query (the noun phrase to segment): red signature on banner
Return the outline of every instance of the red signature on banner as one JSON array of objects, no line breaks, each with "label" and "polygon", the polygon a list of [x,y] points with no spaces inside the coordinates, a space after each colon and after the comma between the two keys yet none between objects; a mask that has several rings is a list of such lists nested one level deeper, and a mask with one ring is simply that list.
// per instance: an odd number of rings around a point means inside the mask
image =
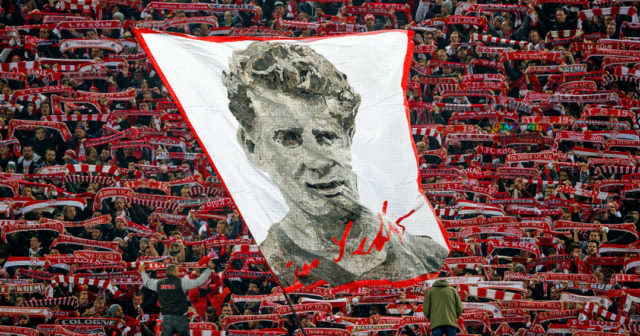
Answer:
[{"label": "red signature on banner", "polygon": [[[307,262],[303,263],[303,266],[301,271],[297,265],[295,271],[294,273],[297,279],[298,278],[304,276],[309,275],[312,269],[317,268],[319,264],[319,261],[316,257],[309,266],[309,264],[305,263]],[[287,269],[293,265],[293,261],[289,261],[286,265]]]},{"label": "red signature on banner", "polygon": [[[386,216],[387,212],[388,201],[384,201],[382,211],[382,213],[378,213],[378,216],[380,224],[379,230],[376,236],[372,241],[366,253],[364,250],[367,238],[363,237],[357,249],[351,253],[354,255],[363,255],[370,254],[374,248],[378,251],[382,250],[387,242],[391,239],[392,235],[396,234],[402,245],[402,236],[405,231],[405,227],[400,224],[402,221],[412,215],[415,211],[415,209],[411,211],[399,218],[394,222],[387,220],[386,221],[388,228],[387,235],[384,234],[385,222],[384,216]],[[341,240],[339,242],[334,236],[332,239],[334,243],[340,247],[340,253],[338,257],[333,259],[335,262],[339,262],[343,257],[346,246],[346,241],[353,224],[353,221],[349,221],[343,233]]]}]

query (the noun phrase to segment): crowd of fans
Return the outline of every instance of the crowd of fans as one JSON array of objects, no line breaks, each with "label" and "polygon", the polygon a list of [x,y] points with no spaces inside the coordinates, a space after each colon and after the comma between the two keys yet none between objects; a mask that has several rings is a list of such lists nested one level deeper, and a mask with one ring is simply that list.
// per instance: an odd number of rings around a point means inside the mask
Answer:
[{"label": "crowd of fans", "polygon": [[462,334],[527,335],[562,334],[638,334],[640,245],[638,239],[640,176],[638,154],[640,139],[637,120],[640,49],[637,2],[621,0],[422,1],[388,2],[265,0],[169,3],[132,0],[5,0],[0,18],[0,225],[0,333],[23,335],[78,335],[96,331],[111,335],[158,335],[161,318],[155,292],[143,288],[136,268],[142,261],[162,279],[166,262],[178,263],[181,274],[196,277],[206,265],[198,261],[211,257],[217,268],[208,282],[189,292],[192,335],[216,335],[218,329],[237,336],[250,329],[253,335],[302,335],[301,325],[309,335],[427,335],[429,324],[420,310],[423,293],[435,280],[405,288],[361,288],[339,291],[323,287],[298,290],[290,295],[299,318],[294,318],[285,298],[186,123],[132,33],[133,28],[152,28],[196,35],[248,35],[304,37],[396,28],[414,30],[414,50],[407,92],[424,190],[450,236],[451,254],[437,277],[446,279],[463,297],[464,313],[457,326]]}]

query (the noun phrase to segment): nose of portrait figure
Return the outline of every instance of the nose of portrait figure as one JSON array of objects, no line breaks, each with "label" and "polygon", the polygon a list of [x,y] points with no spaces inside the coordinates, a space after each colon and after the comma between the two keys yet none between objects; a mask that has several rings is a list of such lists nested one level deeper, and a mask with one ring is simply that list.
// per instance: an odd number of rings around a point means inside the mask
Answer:
[{"label": "nose of portrait figure", "polygon": [[335,164],[335,161],[325,156],[321,153],[317,152],[312,152],[307,155],[304,161],[305,167],[311,177],[316,178],[322,178],[330,174],[332,168]]}]

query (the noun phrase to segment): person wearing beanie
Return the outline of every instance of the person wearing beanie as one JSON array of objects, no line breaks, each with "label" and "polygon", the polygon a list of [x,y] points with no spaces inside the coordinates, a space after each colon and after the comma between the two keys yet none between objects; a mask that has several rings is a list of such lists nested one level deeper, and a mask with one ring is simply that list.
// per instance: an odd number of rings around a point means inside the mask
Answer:
[{"label": "person wearing beanie", "polygon": [[366,30],[368,31],[372,31],[376,30],[375,27],[375,16],[371,14],[367,14],[364,18]]},{"label": "person wearing beanie", "polygon": [[88,139],[87,132],[87,128],[83,123],[78,123],[74,131],[74,135],[67,141],[66,145],[66,149],[69,150],[69,149],[73,150],[77,153],[79,152],[81,144]]},{"label": "person wearing beanie", "polygon": [[0,145],[0,168],[6,170],[9,164],[9,163],[13,163],[14,172],[15,170],[15,164],[16,156],[14,155],[13,146],[18,147],[15,145]]},{"label": "person wearing beanie", "polygon": [[65,164],[76,164],[77,162],[77,155],[75,151],[70,149],[68,149],[64,152],[63,159]]},{"label": "person wearing beanie", "polygon": [[8,173],[15,173],[16,171],[16,163],[13,161],[9,161],[6,166],[5,172],[6,171]]},{"label": "person wearing beanie", "polygon": [[108,317],[115,318],[121,318],[122,316],[122,309],[120,305],[118,304],[112,304],[107,310],[106,312]]},{"label": "person wearing beanie", "polygon": [[117,20],[122,22],[126,19],[125,18],[124,14],[120,12],[117,12],[112,15],[112,16],[114,20]]},{"label": "person wearing beanie", "polygon": [[112,238],[120,238],[124,239],[127,235],[126,226],[127,220],[125,216],[121,215],[118,215],[120,216],[117,216],[114,224],[110,228],[109,232]]}]

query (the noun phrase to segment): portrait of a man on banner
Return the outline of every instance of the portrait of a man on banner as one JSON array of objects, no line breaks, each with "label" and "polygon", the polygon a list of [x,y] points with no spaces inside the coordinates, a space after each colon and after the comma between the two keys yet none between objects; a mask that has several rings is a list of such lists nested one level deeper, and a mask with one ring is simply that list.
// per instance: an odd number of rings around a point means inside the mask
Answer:
[{"label": "portrait of a man on banner", "polygon": [[[267,237],[259,247],[281,282],[292,284],[296,277],[306,283],[323,280],[335,285],[361,280],[381,278],[395,280],[437,271],[448,251],[428,237],[421,237],[405,234],[401,221],[392,221],[380,214],[376,214],[359,202],[356,177],[352,170],[350,148],[355,129],[355,119],[360,103],[360,96],[349,84],[345,75],[341,73],[325,58],[307,46],[301,45],[254,42],[247,49],[234,52],[229,71],[222,76],[229,95],[229,108],[240,124],[238,140],[250,161],[261,170],[267,172],[281,190],[290,210],[283,220],[271,226]],[[299,267],[294,273],[286,270],[293,266]]]}]

